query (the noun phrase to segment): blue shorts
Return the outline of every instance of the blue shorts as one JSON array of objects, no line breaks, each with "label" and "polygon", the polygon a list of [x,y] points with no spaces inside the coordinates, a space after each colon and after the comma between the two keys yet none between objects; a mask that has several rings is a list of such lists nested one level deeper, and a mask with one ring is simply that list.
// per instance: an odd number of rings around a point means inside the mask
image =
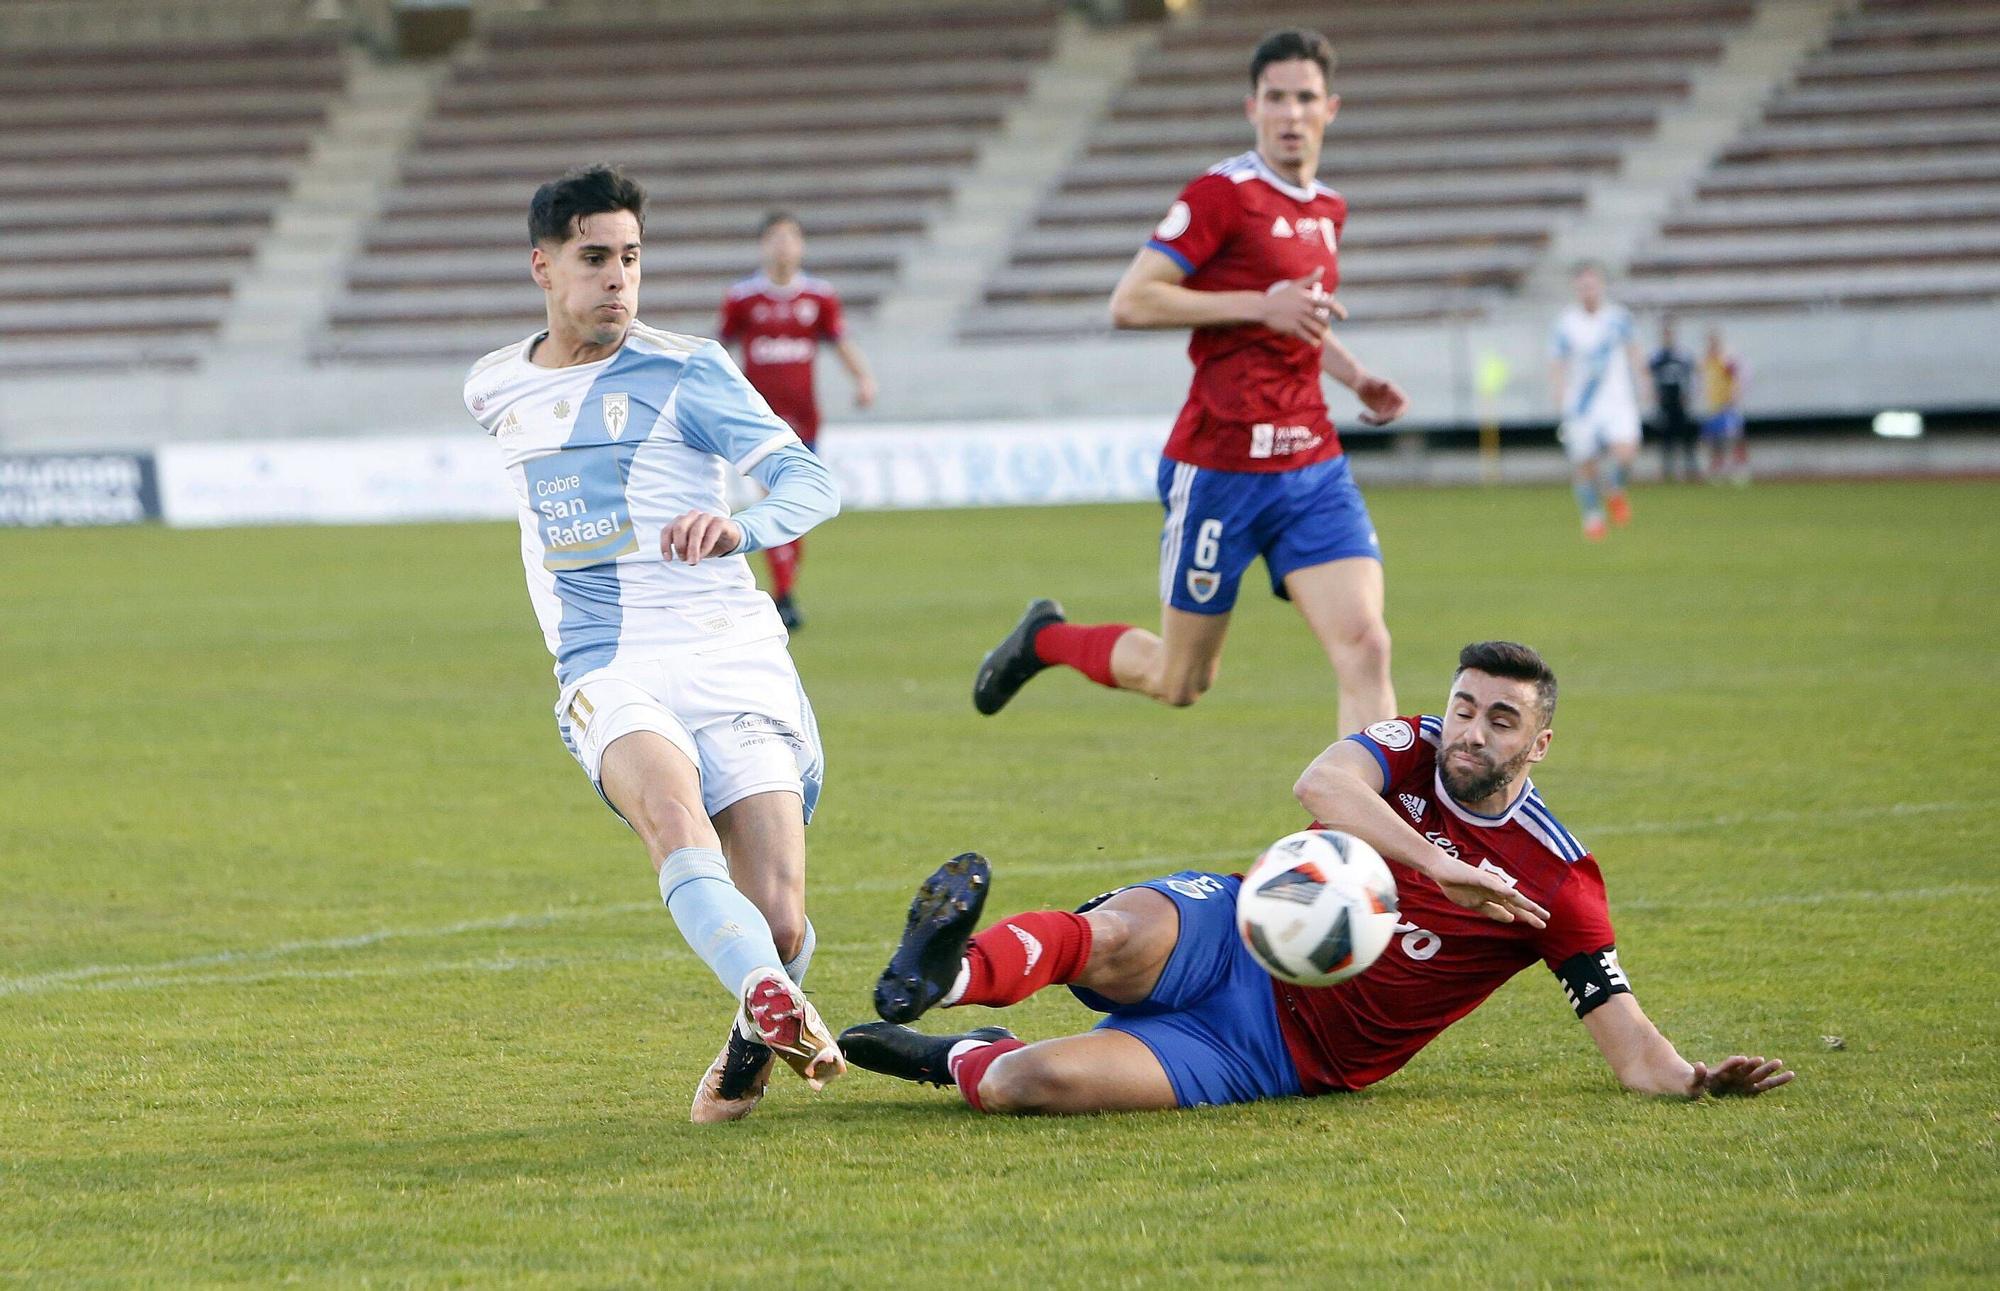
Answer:
[{"label": "blue shorts", "polygon": [[1280,1029],[1273,981],[1243,945],[1234,923],[1239,878],[1189,870],[1136,885],[1160,892],[1176,903],[1180,920],[1178,941],[1150,997],[1136,1004],[1116,1004],[1078,986],[1070,988],[1086,1006],[1111,1014],[1098,1026],[1131,1034],[1147,1045],[1165,1069],[1180,1107],[1219,1105],[1302,1094],[1300,1080]]},{"label": "blue shorts", "polygon": [[1239,581],[1254,557],[1263,556],[1275,596],[1285,597],[1283,578],[1295,570],[1350,557],[1382,558],[1375,530],[1345,454],[1295,470],[1267,473],[1212,470],[1163,458],[1157,484],[1166,515],[1161,538],[1160,599],[1173,608],[1199,614],[1223,614],[1234,608]]},{"label": "blue shorts", "polygon": [[1718,411],[1706,418],[1701,425],[1701,437],[1706,440],[1729,440],[1743,437],[1745,429],[1745,418],[1740,409],[1732,407]]}]

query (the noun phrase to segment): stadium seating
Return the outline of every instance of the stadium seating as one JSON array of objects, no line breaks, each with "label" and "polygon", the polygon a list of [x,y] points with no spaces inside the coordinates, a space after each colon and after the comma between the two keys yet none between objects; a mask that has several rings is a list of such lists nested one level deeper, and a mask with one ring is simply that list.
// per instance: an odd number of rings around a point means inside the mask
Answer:
[{"label": "stadium seating", "polygon": [[731,19],[565,22],[561,15],[493,23],[464,52],[402,166],[400,181],[368,235],[315,351],[320,360],[391,362],[461,357],[521,336],[540,319],[540,302],[525,273],[527,199],[536,184],[577,164],[602,160],[623,164],[651,194],[643,314],[658,326],[707,331],[727,285],[755,269],[754,234],[764,211],[795,207],[807,222],[810,270],[833,281],[851,309],[863,315],[891,287],[903,248],[922,233],[982,134],[992,130],[1054,40],[1056,8],[1035,3],[929,10],[917,24],[906,14],[759,14]]},{"label": "stadium seating", "polygon": [[304,35],[159,44],[12,49],[0,54],[0,373],[143,366],[191,368],[219,326],[235,280],[243,273],[344,77],[337,44],[330,35]]},{"label": "stadium seating", "polygon": [[1504,0],[1472,6],[1431,2],[1313,5],[1211,0],[1197,21],[1171,28],[1139,68],[1012,247],[1008,264],[988,281],[982,307],[961,325],[966,339],[1018,339],[1106,331],[1105,301],[1123,266],[1182,185],[1217,161],[1250,146],[1240,109],[1248,51],[1263,32],[1282,25],[1315,25],[1332,35],[1339,55],[1333,82],[1342,106],[1323,155],[1321,178],[1347,196],[1353,212],[1346,230],[1340,295],[1356,323],[1472,316],[1516,290],[1545,247],[1556,218],[1581,206],[1590,180],[1615,170],[1628,143],[1652,131],[1661,106],[1687,93],[1692,72],[1720,55],[1724,35],[1750,15],[1745,0],[1623,0],[1617,5],[1585,6],[1548,0]]},{"label": "stadium seating", "polygon": [[2000,298],[2000,3],[1993,0],[1869,0],[1836,24],[1827,41],[1768,102],[1760,120],[1732,143],[1633,262],[1629,301],[1657,308],[1762,309]]}]

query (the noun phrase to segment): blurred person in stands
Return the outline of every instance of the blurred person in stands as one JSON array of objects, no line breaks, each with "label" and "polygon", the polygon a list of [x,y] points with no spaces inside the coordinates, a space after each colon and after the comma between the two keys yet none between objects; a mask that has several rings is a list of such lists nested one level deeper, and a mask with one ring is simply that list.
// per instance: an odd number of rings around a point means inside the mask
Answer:
[{"label": "blurred person in stands", "polygon": [[1256,144],[1188,184],[1124,273],[1110,300],[1111,321],[1121,329],[1191,329],[1192,384],[1159,463],[1158,490],[1166,512],[1160,551],[1160,633],[1120,623],[1072,624],[1054,600],[1035,600],[1009,637],[987,655],[974,679],[975,708],[994,714],[1031,678],[1049,665],[1064,664],[1097,683],[1181,708],[1194,702],[1214,684],[1240,581],[1255,558],[1262,557],[1273,593],[1294,603],[1329,659],[1337,680],[1339,730],[1348,733],[1395,715],[1381,551],[1376,532],[1328,412],[1322,375],[1355,392],[1366,425],[1382,426],[1403,414],[1409,402],[1399,386],[1369,370],[1329,329],[1346,312],[1334,299],[1347,201],[1316,179],[1324,137],[1340,101],[1328,91],[1334,49],[1319,32],[1286,29],[1266,36],[1252,52],[1244,110]]},{"label": "blurred person in stands", "polygon": [[1657,423],[1661,432],[1663,476],[1667,479],[1691,482],[1699,478],[1696,447],[1698,427],[1691,410],[1696,364],[1694,356],[1677,342],[1675,320],[1669,316],[1662,320],[1660,345],[1647,363],[1656,395]]},{"label": "blurred person in stands", "polygon": [[1552,382],[1560,408],[1559,436],[1572,467],[1574,489],[1586,538],[1596,542],[1605,538],[1607,521],[1623,527],[1632,518],[1627,485],[1641,442],[1640,405],[1650,397],[1649,380],[1628,309],[1607,299],[1604,267],[1593,261],[1577,266],[1573,279],[1575,299],[1556,320],[1552,341]]},{"label": "blurred person in stands", "polygon": [[[808,448],[815,448],[821,418],[814,386],[815,362],[821,342],[830,343],[853,383],[856,407],[866,409],[875,401],[876,383],[861,349],[846,333],[841,300],[828,281],[803,273],[805,241],[801,222],[789,212],[775,211],[766,216],[759,231],[760,271],[730,287],[722,304],[719,334],[725,344],[738,346],[743,374]],[[793,593],[804,550],[800,540],[766,550],[773,598],[785,627],[796,631],[804,622]]]},{"label": "blurred person in stands", "polygon": [[1740,358],[1727,348],[1719,328],[1709,329],[1701,365],[1705,413],[1701,434],[1709,449],[1709,477],[1718,482],[1727,479],[1740,486],[1750,482],[1742,400],[1747,370]]}]

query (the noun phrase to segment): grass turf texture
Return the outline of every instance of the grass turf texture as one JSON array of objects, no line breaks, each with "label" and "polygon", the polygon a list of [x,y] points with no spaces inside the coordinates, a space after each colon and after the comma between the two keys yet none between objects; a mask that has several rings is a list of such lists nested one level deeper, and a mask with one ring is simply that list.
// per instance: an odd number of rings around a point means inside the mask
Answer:
[{"label": "grass turf texture", "polygon": [[[1557,491],[1378,491],[1403,708],[1437,711],[1456,646],[1485,635],[1538,643],[1564,680],[1558,742],[1538,783],[1607,871],[1624,961],[1648,1010],[1688,1055],[1782,1054],[1803,1079],[1761,1101],[1687,1105],[1621,1095],[1545,972],[1529,970],[1392,1080],[1361,1096],[1071,1122],[979,1119],[951,1096],[858,1073],[815,1098],[786,1073],[751,1122],[701,1130],[685,1123],[690,1090],[720,1041],[729,1003],[660,910],[639,849],[599,804],[553,734],[549,667],[527,609],[511,527],[0,533],[0,950],[0,1278],[22,1285],[165,1283],[380,1285],[1206,1285],[1309,1278],[1591,1287],[1697,1277],[1740,1285],[1982,1284],[2000,1274],[2000,1053],[1996,753],[1980,716],[1990,707],[2000,487],[1947,483],[1643,492],[1636,528],[1587,547]],[[822,943],[809,985],[835,1026],[859,1020],[913,883],[951,851],[980,847],[998,867],[992,913],[1060,904],[1185,864],[1230,869],[1302,822],[1287,787],[1334,732],[1331,676],[1293,612],[1248,580],[1219,686],[1196,710],[1174,713],[1052,672],[993,720],[970,710],[972,666],[1033,593],[1058,594],[1081,620],[1154,621],[1153,512],[1130,508],[845,517],[812,541],[796,655],[820,716],[832,774],[811,842],[812,906]],[[1083,1028],[1092,1017],[1055,991],[1008,1015],[1029,1039]]]}]

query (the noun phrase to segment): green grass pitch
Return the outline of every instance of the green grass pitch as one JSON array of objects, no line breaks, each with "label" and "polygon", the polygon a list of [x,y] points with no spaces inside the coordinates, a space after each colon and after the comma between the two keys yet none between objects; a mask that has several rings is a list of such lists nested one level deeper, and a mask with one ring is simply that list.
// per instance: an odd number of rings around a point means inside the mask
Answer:
[{"label": "green grass pitch", "polygon": [[[554,735],[551,681],[509,527],[0,533],[0,1281],[19,1286],[174,1284],[378,1286],[1652,1286],[1681,1278],[1747,1286],[1984,1285],[2000,1280],[2000,768],[1992,689],[2000,668],[2000,485],[1838,485],[1644,491],[1635,528],[1588,547],[1559,491],[1377,491],[1403,708],[1436,712],[1456,647],[1472,637],[1513,636],[1544,648],[1565,686],[1544,794],[1605,866],[1625,964],[1648,1011],[1691,1057],[1758,1051],[1790,1059],[1802,1079],[1761,1101],[1689,1105],[1621,1095],[1547,974],[1531,969],[1391,1080],[1362,1095],[1186,1113],[1049,1121],[982,1120],[949,1095],[857,1073],[816,1097],[784,1073],[756,1117],[736,1127],[690,1127],[688,1096],[721,1037],[729,1001],[678,939],[634,842],[599,804]],[[1188,863],[1229,869],[1302,822],[1288,786],[1334,733],[1331,675],[1293,611],[1248,582],[1218,687],[1194,710],[1168,711],[1055,672],[993,720],[970,710],[972,666],[1033,593],[1057,594],[1081,620],[1154,621],[1156,510],[1115,508],[846,516],[811,540],[796,653],[829,747],[830,783],[810,840],[818,1005],[837,1026],[860,1020],[913,883],[950,852],[977,846],[996,861],[994,912],[1063,904]],[[1058,991],[1010,1014],[1030,1039],[1082,1028],[1092,1017]]]}]

